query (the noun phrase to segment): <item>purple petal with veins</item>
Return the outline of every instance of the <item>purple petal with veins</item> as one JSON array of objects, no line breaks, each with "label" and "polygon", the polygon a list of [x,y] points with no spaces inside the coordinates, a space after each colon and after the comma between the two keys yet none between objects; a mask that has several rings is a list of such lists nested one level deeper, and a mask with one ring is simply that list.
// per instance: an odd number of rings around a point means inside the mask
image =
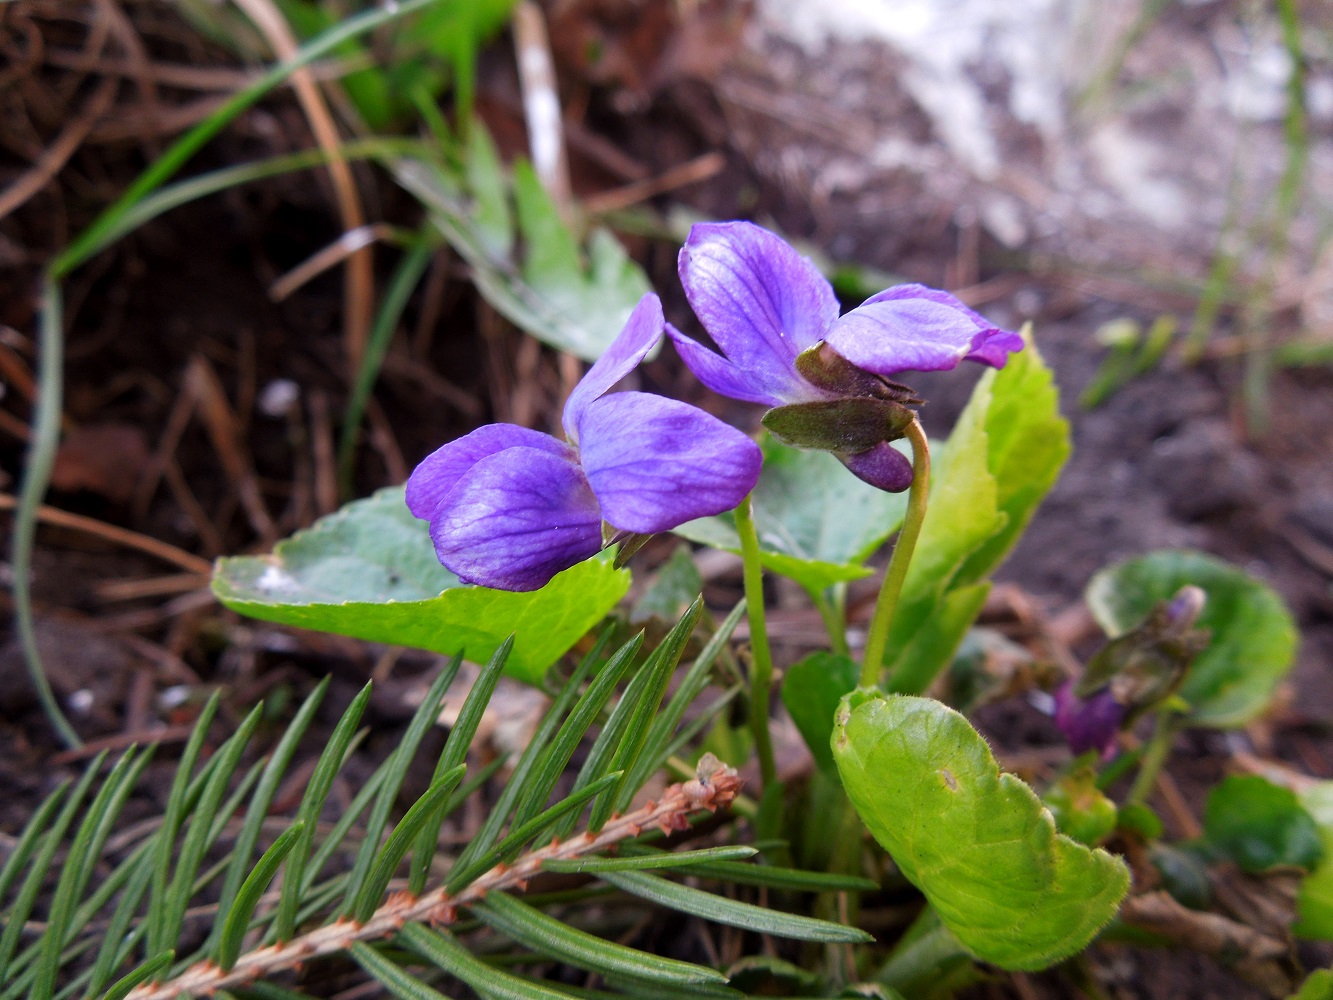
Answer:
[{"label": "purple petal with veins", "polygon": [[732,362],[746,371],[769,373],[775,378],[792,366],[797,355],[818,342],[838,315],[839,305],[831,287],[815,266],[775,234],[746,222],[694,224],[679,257],[679,273],[687,298],[711,338]]},{"label": "purple petal with veins", "polygon": [[644,295],[633,311],[624,328],[607,350],[589,370],[570,394],[563,412],[562,423],[567,436],[571,442],[578,442],[577,431],[580,415],[589,404],[607,392],[641,363],[663,335],[664,321],[661,303],[654,293]]},{"label": "purple petal with veins", "polygon": [[647,534],[668,530],[694,518],[720,513],[736,506],[754,488],[762,463],[762,452],[744,434],[697,408],[675,400],[637,392],[620,392],[600,399],[586,407],[579,426],[582,465],[607,521],[617,529]]},{"label": "purple petal with veins", "polygon": [[568,446],[549,435],[513,424],[499,423],[484,426],[442,446],[420,462],[409,477],[406,484],[406,504],[416,518],[429,520],[439,504],[462,476],[481,460],[509,448],[520,447],[533,448],[572,460],[573,452]]},{"label": "purple petal with veins", "polygon": [[884,377],[907,371],[936,371],[952,369],[965,359],[1002,367],[1009,353],[1023,348],[1021,336],[998,328],[947,293],[917,285],[908,285],[885,290],[834,322],[824,339],[833,350],[856,366]]},{"label": "purple petal with veins", "polygon": [[1064,735],[1073,753],[1077,755],[1095,749],[1105,758],[1109,758],[1115,751],[1118,734],[1125,715],[1125,707],[1116,701],[1109,687],[1101,689],[1085,700],[1074,694],[1074,681],[1068,681],[1056,691],[1056,723]]},{"label": "purple petal with veins", "polygon": [[555,574],[596,554],[601,548],[601,511],[587,479],[574,459],[534,447],[513,447],[479,460],[461,477],[437,506],[430,521],[430,533],[440,562],[466,582],[509,591],[533,591],[545,585]]}]

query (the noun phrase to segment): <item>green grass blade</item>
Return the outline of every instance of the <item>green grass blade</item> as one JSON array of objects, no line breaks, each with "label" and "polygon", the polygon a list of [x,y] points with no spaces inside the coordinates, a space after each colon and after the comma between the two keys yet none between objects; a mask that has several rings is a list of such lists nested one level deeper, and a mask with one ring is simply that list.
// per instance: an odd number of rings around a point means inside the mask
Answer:
[{"label": "green grass blade", "polygon": [[273,936],[279,942],[289,941],[294,931],[296,914],[302,895],[307,888],[306,865],[310,855],[319,818],[334,780],[342,765],[370,696],[372,686],[367,682],[342,715],[315,767],[296,817],[303,822],[302,833],[289,856],[282,890],[273,925]]},{"label": "green grass blade", "polygon": [[492,967],[474,956],[450,935],[438,932],[421,925],[414,924],[406,927],[399,933],[399,939],[413,950],[491,1000],[565,1000],[566,995],[549,988]]},{"label": "green grass blade", "polygon": [[432,4],[438,0],[403,0],[391,7],[370,9],[363,14],[349,18],[301,47],[293,57],[274,66],[253,83],[236,93],[214,112],[179,139],[144,171],[114,203],[102,212],[80,236],[49,265],[49,272],[56,279],[62,278],[104,247],[119,218],[130,208],[176,173],[204,144],[246,109],[285,80],[295,71],[337,48],[346,41]]},{"label": "green grass blade", "polygon": [[32,866],[24,880],[14,903],[7,912],[4,929],[0,936],[0,982],[8,981],[11,975],[10,960],[26,922],[29,918],[62,840],[106,756],[105,752],[99,754],[86,770],[71,794],[66,798],[56,819],[44,833],[40,848],[35,853]]},{"label": "green grass blade", "polygon": [[669,682],[702,611],[703,604],[700,596],[662,642],[642,672],[648,679],[643,691],[626,726],[624,738],[619,742],[611,767],[624,773],[620,785],[593,806],[588,828],[595,832],[601,828],[613,813],[626,809],[640,786],[631,785],[629,779],[645,749],[654,717],[658,713]]},{"label": "green grass blade", "polygon": [[513,830],[501,841],[466,867],[458,866],[452,871],[446,884],[446,892],[455,894],[474,880],[516,851],[542,831],[565,816],[577,816],[587,802],[612,786],[624,776],[619,772],[612,772],[569,796]]},{"label": "green grass blade", "polygon": [[12,583],[15,623],[26,668],[44,713],[63,743],[70,748],[81,747],[82,741],[64,715],[46,677],[37,643],[31,593],[32,559],[38,511],[50,479],[58,446],[63,408],[63,365],[64,343],[62,293],[56,280],[48,279],[44,284],[40,327],[39,386],[18,506],[15,514],[11,547]]},{"label": "green grass blade", "polygon": [[[512,634],[496,651],[488,663],[479,674],[461,709],[457,720],[445,744],[432,779],[432,783],[464,761],[485,709],[493,694],[513,645]],[[438,842],[444,813],[442,808],[421,830],[414,848],[409,877],[409,891],[416,896],[423,891]]]},{"label": "green grass blade", "polygon": [[148,954],[155,956],[165,952],[175,942],[168,942],[165,923],[168,912],[168,887],[178,833],[188,812],[191,787],[191,773],[197,760],[209,727],[217,711],[220,695],[215,691],[203,708],[180,759],[168,797],[161,828],[156,836],[155,867],[150,892],[147,925]]},{"label": "green grass blade", "polygon": [[822,920],[787,913],[733,900],[669,881],[650,874],[637,872],[604,873],[601,878],[618,888],[658,905],[715,922],[756,932],[794,939],[834,943],[861,943],[873,941],[872,936],[857,928]]},{"label": "green grass blade", "polygon": [[725,984],[728,977],[715,970],[672,959],[660,957],[605,940],[570,926],[526,904],[506,893],[491,893],[481,905],[472,906],[471,911],[486,924],[541,955],[587,970],[607,975],[618,975],[663,985],[690,986],[700,984]]},{"label": "green grass blade", "polygon": [[429,822],[466,773],[466,764],[460,764],[436,781],[431,787],[406,813],[374,861],[373,865],[359,887],[358,892],[346,915],[360,922],[368,921],[382,900],[389,883],[411,844],[425,824]]},{"label": "green grass blade", "polygon": [[218,917],[204,946],[205,951],[212,953],[217,950],[225,919],[244,881],[249,877],[251,858],[278,787],[287,770],[298,746],[328,690],[330,678],[326,675],[305,699],[269,757],[251,800],[241,829],[236,839],[218,902]]},{"label": "green grass blade", "polygon": [[41,945],[41,953],[34,982],[29,995],[32,1000],[48,1000],[53,994],[63,951],[72,934],[79,930],[75,920],[79,904],[108,837],[133,786],[141,774],[150,754],[139,754],[132,746],[117,762],[102,784],[72,842],[54,892]]},{"label": "green grass blade", "polygon": [[641,648],[644,635],[640,633],[623,645],[601,669],[563,724],[535,770],[530,785],[518,807],[515,819],[517,823],[525,822],[541,810],[590,726],[596,721],[617,685]]},{"label": "green grass blade", "polygon": [[396,267],[380,303],[346,406],[339,445],[337,464],[340,493],[345,499],[352,496],[354,466],[361,421],[390,342],[409,299],[425,271],[437,247],[433,225],[426,223]]},{"label": "green grass blade", "polygon": [[390,812],[421,741],[438,718],[442,699],[455,678],[462,662],[462,655],[456,655],[446,666],[432,684],[414,714],[400,743],[383,766],[385,774],[366,825],[364,837],[348,880],[347,892],[343,905],[344,913],[350,912],[364,878],[370,870],[381,847],[381,842]]},{"label": "green grass blade", "polygon": [[704,729],[708,728],[726,707],[746,690],[744,685],[738,684],[730,688],[704,709],[692,720],[675,734],[662,752],[661,758],[663,762],[682,753]]},{"label": "green grass blade", "polygon": [[374,772],[354,798],[347,810],[341,815],[306,866],[306,877],[308,882],[319,877],[334,854],[340,851],[347,853],[352,845],[349,832],[377,795],[381,784],[387,777],[387,773],[382,767]]},{"label": "green grass blade", "polygon": [[599,659],[609,637],[609,628],[576,669],[549,708],[545,711],[536,731],[521,755],[502,793],[480,828],[456,860],[457,866],[466,866],[478,855],[492,846],[517,805],[531,802],[541,796],[536,808],[544,804],[549,791],[543,792],[539,767],[553,733],[569,711],[587,674]]},{"label": "green grass blade", "polygon": [[219,749],[214,758],[216,765],[192,813],[189,826],[179,852],[179,857],[168,893],[168,898],[161,926],[163,949],[149,949],[150,954],[176,945],[190,900],[195,892],[195,879],[210,841],[215,824],[219,829],[229,818],[221,813],[220,806],[240,759],[262,715],[262,705],[256,705],[237,730]]},{"label": "green grass blade", "polygon": [[[571,859],[553,859],[543,862],[542,870],[570,874],[597,874],[608,871],[655,870],[683,867],[693,868],[690,874],[698,874],[698,867],[706,862],[731,861],[752,857],[759,852],[754,848],[745,846],[729,846],[678,852],[655,852],[625,857],[586,857]],[[877,887],[874,883],[870,883],[871,888]]]},{"label": "green grass blade", "polygon": [[255,908],[261,897],[289,852],[295,846],[303,828],[303,822],[298,820],[281,834],[261,857],[240,888],[227,910],[214,959],[215,963],[225,971],[229,971],[236,963]]},{"label": "green grass blade", "polygon": [[167,969],[175,958],[174,950],[168,950],[145,962],[113,985],[104,995],[103,1000],[123,1000],[137,986],[156,976]]}]

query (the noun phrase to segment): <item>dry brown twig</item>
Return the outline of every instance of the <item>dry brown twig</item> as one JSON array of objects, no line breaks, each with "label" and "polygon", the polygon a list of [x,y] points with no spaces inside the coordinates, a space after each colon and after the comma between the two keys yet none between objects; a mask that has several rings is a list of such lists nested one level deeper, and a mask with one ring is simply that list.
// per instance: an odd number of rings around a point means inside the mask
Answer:
[{"label": "dry brown twig", "polygon": [[368,921],[340,920],[280,944],[245,953],[228,972],[209,961],[197,963],[171,979],[142,985],[129,994],[128,1000],[169,1000],[181,995],[197,996],[244,984],[322,956],[344,951],[357,942],[387,938],[412,921],[445,926],[456,921],[458,909],[483,900],[488,893],[526,887],[528,880],[540,874],[544,861],[573,859],[610,848],[623,840],[638,836],[644,829],[657,828],[668,834],[688,827],[688,815],[702,811],[713,812],[730,804],[740,789],[741,779],[734,769],[724,765],[708,774],[702,764],[697,778],[667,787],[658,801],[651,801],[624,816],[614,817],[597,833],[585,832],[565,842],[555,840],[518,858],[512,865],[499,864],[452,897],[441,887],[415,898],[404,890],[390,895]]}]

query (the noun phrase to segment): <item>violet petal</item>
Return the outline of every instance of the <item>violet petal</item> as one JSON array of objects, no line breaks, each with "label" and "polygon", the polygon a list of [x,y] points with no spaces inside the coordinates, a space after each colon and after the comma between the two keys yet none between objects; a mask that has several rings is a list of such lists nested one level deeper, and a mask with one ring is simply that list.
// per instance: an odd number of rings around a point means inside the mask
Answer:
[{"label": "violet petal", "polygon": [[1074,694],[1074,682],[1068,681],[1058,689],[1055,696],[1056,706],[1055,722],[1066,738],[1072,752],[1077,755],[1095,749],[1105,757],[1113,753],[1116,746],[1116,738],[1125,715],[1125,707],[1116,701],[1109,687],[1100,690],[1085,700]]},{"label": "violet petal", "polygon": [[573,454],[570,448],[550,435],[512,424],[500,423],[484,426],[439,448],[420,462],[407,480],[405,495],[407,506],[416,517],[429,521],[440,502],[466,472],[481,460],[509,448],[526,447],[573,459]]},{"label": "violet petal", "polygon": [[570,441],[577,441],[577,431],[580,415],[588,404],[605,393],[637,367],[657,343],[663,334],[664,318],[660,299],[654,293],[646,293],[634,309],[620,334],[574,388],[567,400],[561,422]]},{"label": "violet petal", "polygon": [[861,480],[884,491],[894,493],[908,489],[912,484],[914,472],[911,460],[888,442],[882,442],[869,450],[855,454],[838,456],[844,465]]},{"label": "violet petal", "polygon": [[998,328],[947,293],[915,284],[886,289],[834,322],[824,339],[838,354],[859,367],[879,375],[890,376],[903,371],[935,371],[952,369],[964,358],[1002,368],[1009,353],[1023,348],[1021,336]]},{"label": "violet petal", "polygon": [[759,448],[744,434],[705,412],[677,400],[636,392],[621,392],[599,399],[585,409],[580,426],[582,464],[605,518],[614,528],[645,534],[668,530],[694,518],[721,513],[736,506],[754,488],[763,461]]},{"label": "violet petal", "polygon": [[466,582],[509,591],[529,591],[541,588],[557,573],[597,553],[601,547],[601,513],[588,481],[573,459],[533,447],[514,447],[482,459],[466,472],[438,505],[431,520],[431,536],[440,562]]},{"label": "violet petal", "polygon": [[839,305],[831,287],[815,266],[776,235],[748,222],[694,224],[679,257],[679,273],[689,303],[712,339],[734,364],[758,377],[762,385],[781,385],[782,372],[791,370],[796,356],[819,341],[830,324],[838,317]]},{"label": "violet petal", "polygon": [[756,372],[741,369],[726,358],[685,335],[668,323],[666,327],[667,333],[685,364],[704,385],[715,392],[734,399],[773,406],[819,398],[820,394],[790,367],[777,370],[769,368]]}]

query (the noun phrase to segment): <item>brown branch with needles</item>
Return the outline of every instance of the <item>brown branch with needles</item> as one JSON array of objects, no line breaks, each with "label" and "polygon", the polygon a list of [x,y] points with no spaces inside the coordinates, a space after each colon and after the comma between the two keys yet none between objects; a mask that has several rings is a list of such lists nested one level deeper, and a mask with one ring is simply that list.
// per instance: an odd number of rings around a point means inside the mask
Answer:
[{"label": "brown branch with needles", "polygon": [[653,827],[669,833],[688,828],[690,814],[702,811],[712,812],[728,806],[738,793],[742,782],[735,769],[725,765],[704,766],[702,762],[696,778],[667,787],[660,797],[623,816],[612,817],[597,834],[587,831],[567,841],[554,840],[508,864],[498,864],[455,895],[449,895],[442,886],[415,898],[404,890],[391,895],[365,923],[341,919],[280,944],[261,948],[242,955],[229,971],[208,960],[194,964],[172,978],[139,986],[126,1000],[169,1000],[178,996],[210,995],[219,990],[242,985],[322,956],[344,951],[355,943],[387,938],[412,921],[444,926],[455,922],[458,909],[483,900],[488,893],[512,889],[525,890],[528,880],[541,872],[544,861],[573,859],[602,851]]}]

